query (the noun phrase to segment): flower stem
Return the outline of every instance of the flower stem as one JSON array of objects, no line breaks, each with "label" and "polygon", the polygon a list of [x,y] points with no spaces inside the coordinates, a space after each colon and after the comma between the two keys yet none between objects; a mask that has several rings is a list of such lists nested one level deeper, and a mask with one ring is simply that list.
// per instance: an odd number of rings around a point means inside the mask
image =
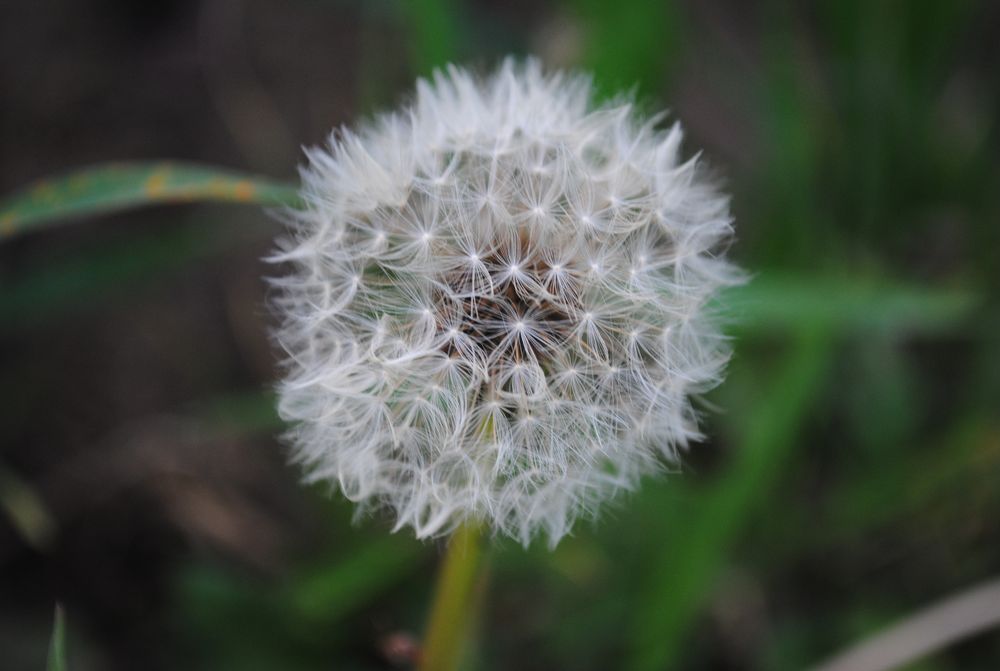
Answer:
[{"label": "flower stem", "polygon": [[483,547],[480,528],[473,523],[460,526],[452,535],[439,573],[419,667],[419,671],[453,671],[458,668],[465,643],[476,620],[476,612],[482,585],[478,578],[482,564]]}]

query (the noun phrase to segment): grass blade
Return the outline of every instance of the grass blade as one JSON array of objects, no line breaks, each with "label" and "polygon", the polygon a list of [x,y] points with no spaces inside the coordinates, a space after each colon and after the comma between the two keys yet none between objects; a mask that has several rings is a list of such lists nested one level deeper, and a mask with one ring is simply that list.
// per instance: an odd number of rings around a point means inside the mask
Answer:
[{"label": "grass blade", "polygon": [[459,20],[456,3],[452,0],[410,0],[401,4],[403,15],[409,25],[410,38],[413,43],[411,50],[414,66],[419,75],[427,77],[434,69],[455,61],[459,49],[460,35]]},{"label": "grass blade", "polygon": [[337,562],[303,575],[297,580],[288,596],[295,607],[294,611],[306,620],[332,621],[342,617],[365,602],[394,581],[414,570],[424,549],[422,545],[394,536],[388,536],[372,542]]},{"label": "grass blade", "polygon": [[765,273],[756,277],[748,284],[728,290],[720,300],[723,313],[732,316],[737,331],[749,333],[787,333],[802,328],[828,329],[841,334],[854,332],[877,331],[892,333],[911,331],[932,333],[951,327],[980,303],[973,291],[904,284],[893,280],[875,278],[771,273]]},{"label": "grass blade", "polygon": [[586,37],[584,64],[595,77],[595,82],[601,97],[612,97],[620,91],[635,87],[642,99],[662,93],[670,68],[680,50],[683,33],[682,18],[675,2],[649,2],[645,0],[621,0],[612,3],[599,0],[573,0],[570,4],[581,16]]},{"label": "grass blade", "polygon": [[68,667],[66,663],[65,644],[65,620],[64,611],[61,605],[57,604],[55,610],[53,633],[50,642],[46,667],[47,671],[65,671]]},{"label": "grass blade", "polygon": [[4,514],[12,526],[17,530],[24,541],[37,551],[44,552],[50,545],[56,534],[57,524],[54,517],[33,487],[0,463],[0,514]]},{"label": "grass blade", "polygon": [[297,199],[295,186],[228,170],[180,162],[158,161],[154,162],[112,163],[88,167],[57,178],[40,180],[0,203],[0,240],[83,216],[113,212],[150,204],[213,201],[269,205],[294,204]]},{"label": "grass blade", "polygon": [[[742,432],[745,437],[733,464],[717,483],[698,494],[693,516],[684,518],[683,531],[668,534],[653,553],[655,570],[648,572],[652,579],[644,588],[637,607],[630,668],[639,671],[673,668],[680,660],[680,641],[711,591],[714,579],[722,567],[727,551],[762,500],[767,497],[812,403],[819,395],[831,358],[832,349],[827,337],[810,333],[798,337],[792,351],[767,393],[752,411]],[[672,519],[672,530],[678,530],[680,520]]]}]

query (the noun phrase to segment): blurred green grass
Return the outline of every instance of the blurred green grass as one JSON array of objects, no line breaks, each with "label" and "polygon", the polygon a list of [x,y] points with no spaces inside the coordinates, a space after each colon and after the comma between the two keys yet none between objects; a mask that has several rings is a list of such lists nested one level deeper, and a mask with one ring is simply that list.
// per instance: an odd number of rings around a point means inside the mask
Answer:
[{"label": "blurred green grass", "polygon": [[54,622],[46,666],[47,671],[67,671],[68,667],[66,661],[66,649],[65,616],[62,607],[57,605],[55,611]]}]

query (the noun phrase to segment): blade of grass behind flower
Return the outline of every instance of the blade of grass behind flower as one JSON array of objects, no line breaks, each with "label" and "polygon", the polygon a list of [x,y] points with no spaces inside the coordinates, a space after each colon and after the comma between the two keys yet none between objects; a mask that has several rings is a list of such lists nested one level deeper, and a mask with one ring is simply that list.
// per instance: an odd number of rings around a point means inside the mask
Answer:
[{"label": "blade of grass behind flower", "polygon": [[974,291],[906,284],[884,278],[844,277],[798,274],[766,273],[755,277],[748,284],[725,291],[719,302],[722,311],[733,318],[735,330],[744,333],[789,333],[803,324],[811,324],[843,334],[877,330],[884,333],[927,332],[931,333],[952,327],[981,302]]},{"label": "blade of grass behind flower", "polygon": [[583,19],[585,35],[585,66],[593,73],[598,91],[605,96],[634,86],[642,96],[656,95],[661,92],[669,71],[668,66],[676,61],[675,56],[681,51],[681,17],[675,2],[649,2],[645,0],[620,0],[616,2],[604,2],[600,0],[573,0],[572,4]]},{"label": "blade of grass behind flower", "polygon": [[9,469],[0,462],[0,512],[26,543],[39,552],[46,552],[57,532],[57,520],[33,486]]},{"label": "blade of grass behind flower", "polygon": [[289,596],[297,614],[309,620],[332,621],[367,602],[384,587],[414,570],[425,548],[421,544],[398,535],[388,535],[377,539],[359,548],[337,562],[321,566],[315,570],[302,573],[293,583]]},{"label": "blade of grass behind flower", "polygon": [[65,671],[68,667],[66,663],[65,640],[65,618],[63,609],[61,605],[57,604],[55,608],[54,625],[49,647],[46,667],[47,671]]},{"label": "blade of grass behind flower", "polygon": [[41,229],[87,215],[108,213],[145,205],[202,201],[214,201],[263,205],[289,205],[298,202],[295,187],[264,178],[229,170],[179,162],[158,161],[154,162],[113,163],[87,167],[57,178],[41,180],[0,202],[0,241],[24,233]]},{"label": "blade of grass behind flower", "polygon": [[[209,668],[270,668],[292,649],[307,657],[323,650],[337,649],[337,640],[349,639],[353,630],[346,619],[367,607],[423,566],[421,559],[426,548],[418,542],[398,535],[388,536],[380,532],[359,541],[349,522],[349,512],[344,506],[332,506],[337,512],[336,519],[329,520],[347,547],[338,546],[334,552],[322,552],[311,560],[308,566],[294,569],[278,583],[241,576],[230,569],[209,564],[191,564],[180,570],[175,588],[181,608],[179,619],[183,628],[193,632],[211,632],[213,644],[206,653],[213,662]],[[244,659],[248,641],[254,641],[251,658]]]},{"label": "blade of grass behind flower", "polygon": [[808,412],[819,396],[832,358],[832,349],[828,333],[817,330],[798,336],[793,342],[792,350],[768,389],[747,415],[747,424],[740,430],[745,440],[737,447],[733,463],[717,482],[691,497],[693,504],[684,520],[668,514],[669,532],[661,535],[660,547],[652,551],[648,581],[641,590],[636,612],[629,668],[638,671],[670,669],[679,664],[682,648],[680,642],[710,594],[713,583],[722,567],[728,550],[759,505],[769,494]]},{"label": "blade of grass behind flower", "polygon": [[458,25],[457,3],[452,0],[408,0],[401,4],[402,13],[408,25],[410,39],[412,43],[411,50],[415,71],[421,76],[429,75],[433,69],[455,61],[458,53],[461,32]]}]

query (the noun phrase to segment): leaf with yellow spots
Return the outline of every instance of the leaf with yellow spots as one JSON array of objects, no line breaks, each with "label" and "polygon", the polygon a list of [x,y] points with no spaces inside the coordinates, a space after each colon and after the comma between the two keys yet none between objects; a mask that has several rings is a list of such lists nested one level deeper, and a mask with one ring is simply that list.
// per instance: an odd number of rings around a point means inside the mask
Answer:
[{"label": "leaf with yellow spots", "polygon": [[0,202],[0,239],[58,224],[81,216],[108,213],[152,204],[209,201],[270,205],[293,205],[298,201],[294,186],[229,170],[178,162],[138,162],[134,163],[111,163],[86,168],[58,178],[42,180]]}]

